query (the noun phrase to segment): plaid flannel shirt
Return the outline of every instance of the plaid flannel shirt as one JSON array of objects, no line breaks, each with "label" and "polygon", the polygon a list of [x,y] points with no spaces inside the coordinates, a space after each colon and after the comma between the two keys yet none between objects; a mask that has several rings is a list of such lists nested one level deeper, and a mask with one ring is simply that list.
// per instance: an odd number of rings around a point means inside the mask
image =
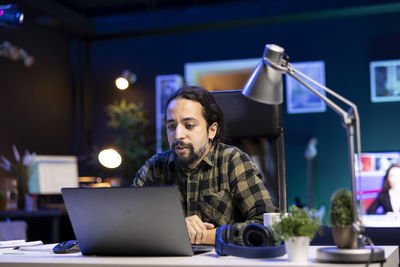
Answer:
[{"label": "plaid flannel shirt", "polygon": [[236,243],[241,244],[242,231],[247,224],[254,223],[263,224],[263,213],[270,212],[278,212],[279,210],[275,208],[268,192],[263,183],[261,175],[246,153],[235,147],[219,143],[212,146],[207,154],[194,170],[182,169],[175,166],[174,161],[174,156],[171,150],[154,155],[141,167],[133,181],[133,186],[138,187],[152,185],[166,185],[173,184],[177,185],[181,194],[182,207],[186,216],[198,215],[202,221],[214,224],[216,227],[229,224],[234,225],[239,230],[237,234]]}]

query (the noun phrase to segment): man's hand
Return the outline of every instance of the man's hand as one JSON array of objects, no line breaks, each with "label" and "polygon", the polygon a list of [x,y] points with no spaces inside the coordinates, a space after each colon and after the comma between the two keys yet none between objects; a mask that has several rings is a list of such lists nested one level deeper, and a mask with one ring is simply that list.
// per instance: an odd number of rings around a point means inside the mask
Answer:
[{"label": "man's hand", "polygon": [[185,217],[186,221],[187,229],[189,234],[190,240],[192,244],[214,244],[215,242],[215,230],[214,225],[210,223],[204,222],[196,215]]}]

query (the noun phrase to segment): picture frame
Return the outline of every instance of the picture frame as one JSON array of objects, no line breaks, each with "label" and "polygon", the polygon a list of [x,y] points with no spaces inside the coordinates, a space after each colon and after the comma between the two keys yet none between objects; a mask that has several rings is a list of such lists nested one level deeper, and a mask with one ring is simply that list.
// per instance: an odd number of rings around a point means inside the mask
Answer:
[{"label": "picture frame", "polygon": [[[326,105],[324,101],[307,88],[292,77],[286,74],[286,100],[287,110],[288,114],[311,113],[322,112],[326,112]],[[303,62],[291,63],[292,67],[297,70],[298,70],[316,81],[321,84],[325,86],[325,65],[324,61],[311,61],[309,62]],[[325,95],[325,91],[324,91],[316,86],[315,89],[319,91],[321,94]]]},{"label": "picture frame", "polygon": [[182,75],[177,74],[172,74],[168,75],[156,75],[156,97],[155,101],[156,111],[156,149],[157,153],[161,152],[166,149],[167,149],[165,140],[163,140],[163,132],[165,128],[164,118],[165,114],[166,103],[170,96],[172,96],[178,89],[182,87],[183,83]]},{"label": "picture frame", "polygon": [[[184,68],[184,76],[185,80],[188,85],[193,85],[202,86],[211,91],[218,90],[224,90],[216,86],[211,85],[209,89],[204,83],[204,77],[209,77],[214,75],[225,83],[225,87],[230,87],[232,86],[226,85],[226,81],[224,75],[233,75],[228,78],[231,79],[235,77],[241,79],[234,82],[237,84],[240,84],[244,78],[246,81],[251,72],[257,65],[261,60],[260,58],[250,58],[246,59],[242,59],[222,60],[218,61],[196,62],[191,62],[185,63]],[[242,88],[229,88],[228,90],[236,90]]]},{"label": "picture frame", "polygon": [[370,82],[371,98],[371,102],[375,103],[378,102],[389,102],[400,101],[400,60],[385,60],[381,61],[370,61]]}]

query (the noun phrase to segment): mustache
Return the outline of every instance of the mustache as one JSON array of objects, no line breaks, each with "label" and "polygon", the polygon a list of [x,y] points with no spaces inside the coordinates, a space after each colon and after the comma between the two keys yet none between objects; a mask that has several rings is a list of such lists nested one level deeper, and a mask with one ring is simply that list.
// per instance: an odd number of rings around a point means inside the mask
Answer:
[{"label": "mustache", "polygon": [[181,146],[187,148],[191,148],[194,146],[190,143],[187,143],[187,144],[182,141],[178,140],[176,140],[172,145],[172,149],[174,149],[178,146]]}]

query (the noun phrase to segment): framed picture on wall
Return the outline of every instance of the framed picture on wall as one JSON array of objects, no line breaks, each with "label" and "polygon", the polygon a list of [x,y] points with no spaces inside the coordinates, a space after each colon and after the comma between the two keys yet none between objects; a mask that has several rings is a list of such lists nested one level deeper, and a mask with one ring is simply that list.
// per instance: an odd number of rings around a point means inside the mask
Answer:
[{"label": "framed picture on wall", "polygon": [[373,102],[383,102],[400,101],[400,60],[386,60],[384,61],[374,61],[370,62],[370,78],[371,100]]},{"label": "framed picture on wall", "polygon": [[185,75],[185,80],[188,85],[194,85],[201,86],[210,91],[231,90],[235,90],[242,89],[254,68],[255,68],[260,61],[260,58],[252,58],[248,59],[239,59],[215,61],[185,63],[184,69]]},{"label": "framed picture on wall", "polygon": [[159,152],[169,147],[162,146],[166,141],[163,142],[163,131],[165,131],[164,120],[164,113],[167,101],[169,97],[173,94],[182,86],[183,82],[182,76],[177,74],[173,74],[171,75],[157,75],[156,78],[156,138],[156,151]]},{"label": "framed picture on wall", "polygon": [[[285,75],[286,77],[286,84],[287,112],[290,114],[306,113],[325,112],[326,110],[326,104],[321,99],[308,89],[289,75]],[[323,61],[311,61],[313,62],[308,62],[290,63],[293,67],[323,85],[325,85],[325,65]],[[325,95],[325,93],[321,88],[315,87],[318,91]]]}]

